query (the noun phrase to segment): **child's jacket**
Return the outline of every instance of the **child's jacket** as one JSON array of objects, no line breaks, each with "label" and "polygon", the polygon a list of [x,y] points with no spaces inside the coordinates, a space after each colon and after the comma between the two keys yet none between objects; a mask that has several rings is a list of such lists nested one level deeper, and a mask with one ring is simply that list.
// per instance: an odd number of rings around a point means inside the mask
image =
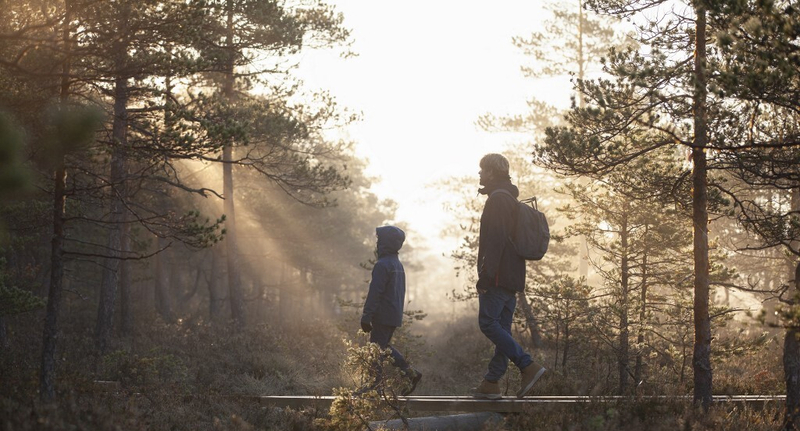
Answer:
[{"label": "child's jacket", "polygon": [[405,239],[405,233],[400,229],[393,226],[384,226],[376,228],[377,240],[378,259],[372,271],[372,276],[366,301],[364,307],[361,322],[374,323],[398,327],[402,325],[405,293],[405,277],[404,268],[398,257],[398,253]]}]

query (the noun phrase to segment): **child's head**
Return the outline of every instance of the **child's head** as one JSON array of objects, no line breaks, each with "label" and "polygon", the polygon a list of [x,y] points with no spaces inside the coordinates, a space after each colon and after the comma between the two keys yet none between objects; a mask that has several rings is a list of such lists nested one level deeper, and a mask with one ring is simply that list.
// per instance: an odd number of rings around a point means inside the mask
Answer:
[{"label": "child's head", "polygon": [[376,228],[377,244],[378,257],[389,254],[397,254],[404,243],[405,237],[405,233],[400,229],[394,226],[383,226]]}]

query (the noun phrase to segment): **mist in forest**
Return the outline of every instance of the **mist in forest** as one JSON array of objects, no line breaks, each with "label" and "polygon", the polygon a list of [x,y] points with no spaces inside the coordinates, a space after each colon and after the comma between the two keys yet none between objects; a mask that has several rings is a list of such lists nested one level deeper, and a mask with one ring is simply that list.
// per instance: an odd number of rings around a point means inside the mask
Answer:
[{"label": "mist in forest", "polygon": [[[790,1],[760,2],[591,1],[561,2],[407,2],[395,11],[376,2],[228,0],[13,0],[0,7],[0,429],[353,430],[426,414],[407,407],[403,394],[435,400],[502,397],[511,404],[545,400],[504,418],[495,429],[715,429],[790,430],[800,428],[800,297],[800,120],[797,5]],[[527,271],[516,292],[504,290],[512,321],[499,335],[511,335],[541,368],[535,379],[520,360],[489,381],[503,361],[477,315],[487,284],[502,290],[499,274],[477,274],[487,190],[479,160],[487,153],[509,165],[510,189],[519,192],[515,211],[542,211],[549,234],[545,256],[521,258],[515,233],[499,240]],[[374,268],[384,269],[376,249],[376,227],[396,226],[406,233],[392,280],[404,266],[403,309],[386,329],[361,320]],[[276,408],[269,396],[331,402],[322,409]],[[759,396],[760,408],[732,406],[722,395]],[[376,328],[390,334],[392,350],[380,351]],[[598,403],[559,405],[588,397]]]}]

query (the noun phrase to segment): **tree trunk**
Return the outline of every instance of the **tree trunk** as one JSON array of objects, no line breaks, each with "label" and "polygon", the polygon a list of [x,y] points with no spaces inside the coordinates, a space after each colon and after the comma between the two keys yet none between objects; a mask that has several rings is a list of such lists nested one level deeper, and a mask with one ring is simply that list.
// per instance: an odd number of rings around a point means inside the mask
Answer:
[{"label": "tree trunk", "polygon": [[560,350],[560,324],[561,320],[560,311],[556,314],[555,327],[555,349],[554,347],[555,352],[553,366],[554,370],[558,369],[559,358]]},{"label": "tree trunk", "polygon": [[[43,334],[43,342],[39,389],[41,402],[50,403],[55,402],[56,361],[55,357],[57,345],[58,327],[58,316],[61,304],[63,285],[64,262],[63,257],[64,224],[66,197],[66,172],[63,152],[59,157],[54,173],[53,210],[53,234],[51,242],[51,257],[50,280]],[[72,0],[65,0],[65,13],[62,32],[62,39],[67,56],[62,67],[62,72],[60,92],[60,100],[63,106],[68,100],[70,83],[69,78],[71,66],[70,62],[71,36],[70,23],[72,19]]]},{"label": "tree trunk", "polygon": [[711,346],[711,332],[709,312],[709,276],[707,192],[707,163],[705,149],[707,142],[706,71],[706,11],[699,2],[697,8],[695,67],[694,122],[695,137],[692,150],[693,168],[693,213],[694,235],[694,325],[695,332],[693,358],[694,382],[694,401],[701,404],[704,410],[708,410],[712,400],[712,371],[710,358]]},{"label": "tree trunk", "polygon": [[222,310],[224,303],[224,299],[220,293],[222,291],[220,284],[221,274],[222,250],[219,245],[215,245],[211,250],[211,271],[208,279],[209,299],[209,318],[211,322],[219,322],[222,315]]},{"label": "tree trunk", "polygon": [[239,272],[238,249],[234,208],[234,193],[231,158],[232,150],[230,146],[226,146],[223,151],[223,158],[224,162],[223,171],[224,184],[223,188],[225,197],[226,237],[225,235],[226,254],[227,278],[231,311],[231,316],[235,323],[240,326],[244,326],[246,321],[241,281],[241,276]]},{"label": "tree trunk", "polygon": [[628,219],[627,215],[629,211],[629,201],[626,200],[623,208],[623,217],[620,229],[621,252],[620,273],[621,277],[620,284],[620,306],[619,315],[620,323],[618,359],[619,385],[619,395],[625,394],[628,385],[629,375],[629,320],[628,315],[629,297],[629,258],[628,254],[629,232]]},{"label": "tree trunk", "polygon": [[[238,258],[238,246],[234,206],[234,190],[232,168],[232,141],[223,146],[223,176],[224,210],[226,217],[226,236],[225,241],[227,253],[227,276],[232,319],[239,327],[244,326],[246,322],[240,272]],[[235,48],[233,43],[234,31],[233,21],[234,17],[233,0],[228,0],[228,8],[226,46],[228,50],[228,62],[223,92],[227,101],[233,103],[234,99],[234,87],[235,81],[234,68]]]},{"label": "tree trunk", "polygon": [[[585,71],[584,44],[583,40],[584,36],[584,19],[583,0],[579,0],[578,3],[578,64],[578,73],[577,77],[579,81],[585,80]],[[585,235],[579,235],[579,249],[578,276],[584,278],[588,283],[589,261],[589,245]],[[578,100],[578,107],[582,109],[586,106],[584,93],[580,91],[577,92]],[[588,181],[581,179],[580,182],[583,187],[587,186]]]},{"label": "tree trunk", "polygon": [[60,165],[56,170],[54,180],[53,235],[51,243],[51,276],[43,338],[42,364],[40,378],[40,397],[42,401],[47,403],[55,401],[55,365],[56,361],[55,356],[57,343],[58,327],[57,321],[60,308],[63,285],[64,262],[63,257],[64,221],[66,197],[65,193],[66,177],[66,172],[62,158]]},{"label": "tree trunk", "polygon": [[124,202],[126,198],[126,158],[128,111],[127,113],[128,91],[128,78],[125,73],[127,56],[127,21],[130,4],[126,2],[122,7],[119,30],[122,36],[115,48],[118,55],[115,62],[117,73],[115,80],[114,103],[114,114],[112,130],[113,148],[111,155],[110,181],[111,187],[110,197],[111,201],[110,222],[107,245],[110,256],[105,262],[102,279],[96,326],[96,348],[101,355],[105,352],[111,337],[116,297],[119,282],[121,259],[127,250],[123,249],[123,226],[126,222]]},{"label": "tree trunk", "polygon": [[4,316],[0,315],[0,348],[5,349],[9,347],[7,332],[7,327],[6,322]]},{"label": "tree trunk", "polygon": [[[783,362],[786,386],[786,412],[784,430],[795,430],[800,421],[800,326],[797,326],[797,322],[789,322],[784,341],[784,351]],[[794,281],[796,290],[791,301],[791,306],[797,306],[797,299],[800,294],[800,261],[795,268]]]},{"label": "tree trunk", "polygon": [[518,295],[520,299],[519,304],[525,318],[526,325],[532,344],[536,348],[540,348],[542,344],[541,336],[538,324],[531,305],[524,291]]},{"label": "tree trunk", "polygon": [[[635,385],[639,385],[643,380],[643,368],[644,368],[642,347],[645,340],[645,327],[647,327],[647,302],[648,280],[648,253],[649,249],[645,249],[642,259],[642,277],[640,295],[640,307],[637,341],[636,360],[634,372]],[[647,241],[649,226],[645,225],[645,238]]]},{"label": "tree trunk", "polygon": [[563,352],[561,360],[561,369],[565,376],[568,375],[567,364],[570,352],[571,344],[570,332],[571,314],[568,307],[566,311],[566,315],[564,321],[564,345]]},{"label": "tree trunk", "polygon": [[[120,330],[122,335],[129,336],[133,333],[133,319],[131,283],[131,270],[130,272],[131,263],[124,260],[120,262],[119,272],[120,301],[121,305],[120,312]],[[127,223],[122,226],[122,250],[126,252],[131,249],[130,227]]]},{"label": "tree trunk", "polygon": [[157,244],[160,251],[155,257],[155,272],[154,295],[155,309],[164,321],[168,323],[174,323],[175,319],[169,286],[170,282],[167,275],[167,270],[169,266],[167,244],[165,239],[159,237]]},{"label": "tree trunk", "polygon": [[[795,430],[800,421],[800,325],[796,322],[790,322],[785,335],[783,361],[786,386],[786,403],[785,430]],[[794,258],[794,275],[795,291],[791,301],[791,306],[798,306],[797,300],[800,296],[800,261]],[[800,187],[792,190],[791,205],[791,211],[800,211]],[[790,242],[791,249],[795,252],[800,251],[800,241],[795,240]]]}]

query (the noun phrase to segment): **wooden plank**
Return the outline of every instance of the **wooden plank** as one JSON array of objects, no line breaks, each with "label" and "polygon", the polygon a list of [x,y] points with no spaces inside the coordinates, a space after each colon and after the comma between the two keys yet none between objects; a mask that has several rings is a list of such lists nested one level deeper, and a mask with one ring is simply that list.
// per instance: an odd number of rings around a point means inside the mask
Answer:
[{"label": "wooden plank", "polygon": [[[533,405],[550,404],[603,403],[617,402],[625,400],[691,400],[691,396],[642,396],[638,397],[614,396],[593,397],[589,396],[534,396],[521,399],[509,396],[496,400],[490,400],[476,399],[470,396],[413,396],[409,397],[398,397],[399,401],[405,404],[410,411],[442,411],[518,413]],[[258,399],[262,404],[297,409],[312,407],[319,409],[328,409],[335,397],[331,396],[262,396]],[[785,402],[785,396],[779,395],[717,395],[712,397],[714,403],[733,403],[762,404],[766,402]]]},{"label": "wooden plank", "polygon": [[504,420],[504,416],[499,413],[491,412],[479,412],[475,413],[465,413],[453,415],[406,418],[405,422],[400,419],[394,419],[386,421],[374,421],[370,423],[370,428],[375,429],[411,431],[478,431],[486,429],[488,425],[495,429],[500,429]]}]

